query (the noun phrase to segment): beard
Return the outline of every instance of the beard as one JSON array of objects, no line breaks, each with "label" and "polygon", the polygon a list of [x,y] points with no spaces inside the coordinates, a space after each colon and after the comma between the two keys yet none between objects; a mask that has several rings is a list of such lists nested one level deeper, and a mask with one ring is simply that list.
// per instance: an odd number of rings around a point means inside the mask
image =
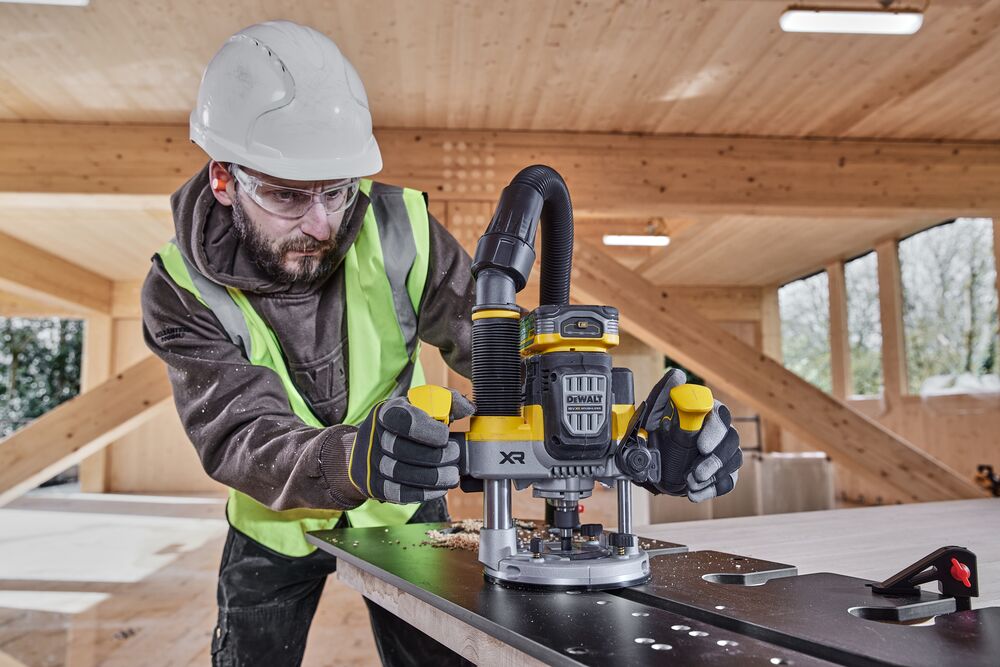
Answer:
[{"label": "beard", "polygon": [[[280,283],[310,283],[325,277],[335,268],[334,263],[337,257],[336,251],[346,231],[347,214],[335,236],[323,242],[307,236],[276,242],[266,237],[246,212],[239,199],[235,197],[232,207],[233,229],[242,246],[246,249],[252,261],[271,279]],[[304,255],[298,258],[293,269],[286,264],[285,258],[288,252],[316,252],[311,256]]]}]

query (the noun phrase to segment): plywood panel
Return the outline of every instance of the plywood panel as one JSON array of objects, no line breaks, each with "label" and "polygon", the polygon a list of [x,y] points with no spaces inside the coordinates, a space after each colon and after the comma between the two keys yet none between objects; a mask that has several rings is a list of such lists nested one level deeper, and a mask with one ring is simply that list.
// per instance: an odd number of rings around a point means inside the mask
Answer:
[{"label": "plywood panel", "polygon": [[[376,122],[384,126],[804,136],[1000,139],[1000,69],[996,65],[1000,4],[994,0],[954,0],[929,3],[923,28],[911,37],[783,34],[777,20],[789,3],[785,0],[633,2],[628,3],[516,0],[488,6],[474,0],[435,3],[386,0],[287,4],[278,9],[261,2],[230,4],[178,0],[167,7],[151,3],[96,2],[83,9],[0,5],[0,21],[9,36],[0,46],[0,118],[163,123],[185,121],[193,103],[203,67],[228,35],[253,22],[281,17],[311,24],[333,36],[364,79]],[[825,4],[858,4],[856,0],[828,0]]]}]

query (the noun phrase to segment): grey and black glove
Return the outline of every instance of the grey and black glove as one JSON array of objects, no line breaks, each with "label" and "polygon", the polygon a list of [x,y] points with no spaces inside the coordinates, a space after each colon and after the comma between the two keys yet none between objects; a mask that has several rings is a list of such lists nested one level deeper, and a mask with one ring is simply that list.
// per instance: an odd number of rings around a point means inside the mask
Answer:
[{"label": "grey and black glove", "polygon": [[[671,368],[652,390],[646,402],[646,415],[641,425],[648,433],[648,446],[660,453],[660,478],[644,485],[649,491],[679,496],[686,495],[692,502],[700,502],[729,492],[735,487],[742,460],[738,433],[732,425],[731,413],[726,406],[714,399],[706,388],[687,384],[685,372]],[[703,422],[697,419],[699,409],[704,416]],[[678,406],[677,401],[691,404]],[[671,391],[677,389],[672,398]]]},{"label": "grey and black glove", "polygon": [[[458,443],[449,440],[449,427],[414,405],[406,397],[397,397],[382,402],[376,405],[359,427],[349,457],[349,477],[352,484],[365,496],[384,501],[404,504],[424,501],[440,497],[459,484],[459,466],[460,448]],[[458,392],[451,389],[452,398],[449,418],[453,421],[474,414],[474,405]]]}]

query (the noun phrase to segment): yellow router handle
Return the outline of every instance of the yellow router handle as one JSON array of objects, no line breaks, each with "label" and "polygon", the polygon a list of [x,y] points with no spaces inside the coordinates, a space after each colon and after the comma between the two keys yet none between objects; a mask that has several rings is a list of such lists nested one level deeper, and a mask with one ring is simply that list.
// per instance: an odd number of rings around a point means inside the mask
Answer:
[{"label": "yellow router handle", "polygon": [[714,399],[710,389],[701,385],[685,384],[673,388],[670,392],[670,398],[677,410],[680,428],[684,431],[695,432],[701,429],[706,415],[713,409]]},{"label": "yellow router handle", "polygon": [[452,400],[452,395],[449,389],[435,385],[423,385],[409,389],[407,397],[411,404],[428,413],[432,418],[445,424],[449,424]]}]

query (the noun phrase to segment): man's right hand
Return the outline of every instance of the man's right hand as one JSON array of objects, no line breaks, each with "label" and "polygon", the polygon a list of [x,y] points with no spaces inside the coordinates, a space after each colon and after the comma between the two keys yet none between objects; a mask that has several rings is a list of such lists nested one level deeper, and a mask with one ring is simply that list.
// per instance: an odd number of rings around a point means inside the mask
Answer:
[{"label": "man's right hand", "polygon": [[[404,397],[396,397],[382,402],[376,405],[359,427],[350,453],[349,464],[350,481],[365,496],[384,501],[404,504],[424,501],[440,497],[459,484],[459,444],[449,440],[449,427],[413,405]],[[450,419],[453,421],[474,414],[474,405],[458,392],[451,389],[452,398]]]}]

